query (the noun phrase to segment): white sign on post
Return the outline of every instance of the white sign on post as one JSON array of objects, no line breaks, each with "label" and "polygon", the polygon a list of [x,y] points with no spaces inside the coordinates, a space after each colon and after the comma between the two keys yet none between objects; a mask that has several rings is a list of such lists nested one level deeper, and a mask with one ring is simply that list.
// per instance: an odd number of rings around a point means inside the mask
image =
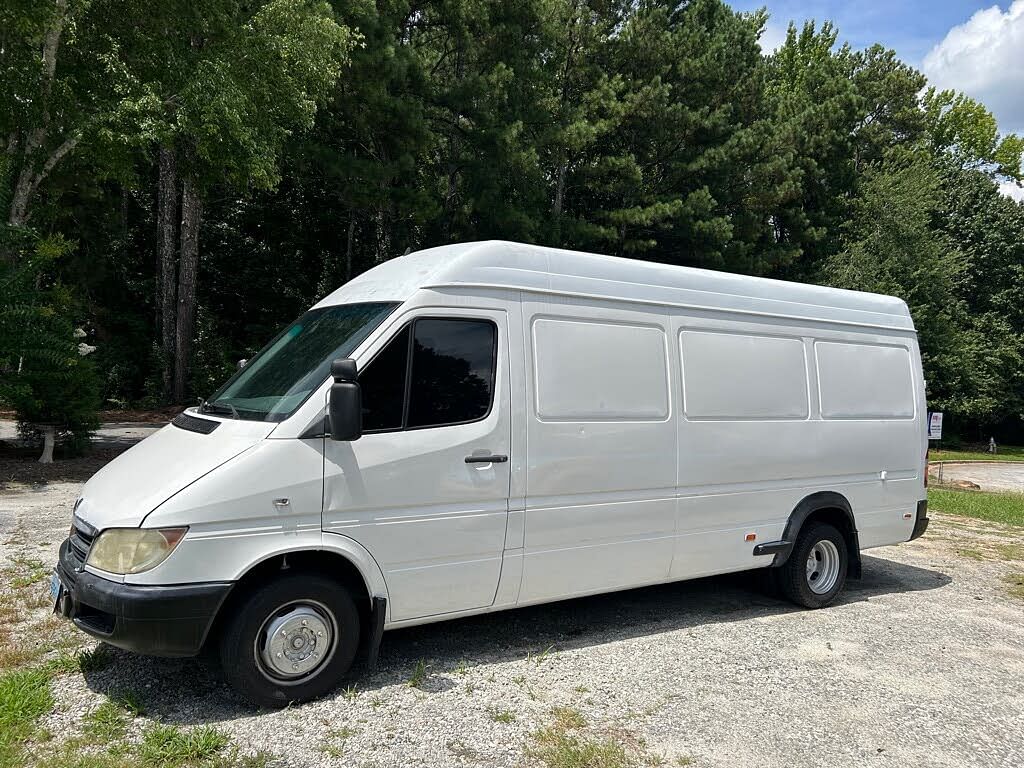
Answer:
[{"label": "white sign on post", "polygon": [[941,440],[942,432],[943,412],[932,412],[929,414],[928,425],[928,438],[931,440]]}]

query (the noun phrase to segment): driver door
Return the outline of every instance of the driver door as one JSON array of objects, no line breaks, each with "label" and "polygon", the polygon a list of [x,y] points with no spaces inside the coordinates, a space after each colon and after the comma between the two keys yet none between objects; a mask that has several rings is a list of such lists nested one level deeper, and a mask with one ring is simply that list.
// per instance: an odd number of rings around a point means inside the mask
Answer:
[{"label": "driver door", "polygon": [[371,351],[359,374],[363,404],[363,436],[355,442],[326,441],[323,529],[356,539],[374,556],[386,579],[391,622],[491,606],[494,600],[502,562],[509,496],[511,432],[507,322],[504,310],[427,309],[410,311]]}]

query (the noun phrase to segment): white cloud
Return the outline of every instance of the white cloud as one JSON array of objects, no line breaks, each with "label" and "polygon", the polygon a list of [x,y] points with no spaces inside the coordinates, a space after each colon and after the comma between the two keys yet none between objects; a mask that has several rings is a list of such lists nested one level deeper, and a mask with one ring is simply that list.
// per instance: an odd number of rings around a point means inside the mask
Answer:
[{"label": "white cloud", "polygon": [[759,40],[762,53],[766,56],[772,53],[782,45],[786,41],[788,25],[779,25],[769,21],[766,26]]},{"label": "white cloud", "polygon": [[978,11],[966,22],[951,29],[943,40],[926,55],[922,67],[931,84],[943,89],[949,88],[961,91],[985,104],[995,115],[1003,132],[1024,132],[1024,0],[1015,0],[1004,13],[998,5]]},{"label": "white cloud", "polygon": [[999,189],[1001,193],[1019,202],[1024,202],[1024,187],[1013,181],[1003,181],[999,186]]}]

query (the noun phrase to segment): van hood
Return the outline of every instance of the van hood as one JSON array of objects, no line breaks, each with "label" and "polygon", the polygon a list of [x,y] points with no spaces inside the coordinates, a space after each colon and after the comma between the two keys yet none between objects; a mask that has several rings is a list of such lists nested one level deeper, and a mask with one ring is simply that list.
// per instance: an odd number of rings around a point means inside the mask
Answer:
[{"label": "van hood", "polygon": [[265,422],[209,418],[205,415],[200,416],[191,409],[186,414],[210,422],[216,422],[217,426],[207,434],[169,424],[120,455],[100,470],[85,484],[75,514],[87,523],[100,530],[111,527],[137,527],[157,507],[189,485],[267,437],[277,425]]}]

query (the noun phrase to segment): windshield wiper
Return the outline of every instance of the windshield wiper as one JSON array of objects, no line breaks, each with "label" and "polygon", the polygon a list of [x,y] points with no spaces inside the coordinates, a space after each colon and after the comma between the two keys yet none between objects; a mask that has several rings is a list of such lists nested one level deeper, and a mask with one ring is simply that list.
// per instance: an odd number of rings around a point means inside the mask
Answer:
[{"label": "windshield wiper", "polygon": [[222,414],[231,415],[233,419],[237,420],[241,418],[236,408],[230,404],[211,403],[203,399],[199,405],[200,412],[207,413]]}]

